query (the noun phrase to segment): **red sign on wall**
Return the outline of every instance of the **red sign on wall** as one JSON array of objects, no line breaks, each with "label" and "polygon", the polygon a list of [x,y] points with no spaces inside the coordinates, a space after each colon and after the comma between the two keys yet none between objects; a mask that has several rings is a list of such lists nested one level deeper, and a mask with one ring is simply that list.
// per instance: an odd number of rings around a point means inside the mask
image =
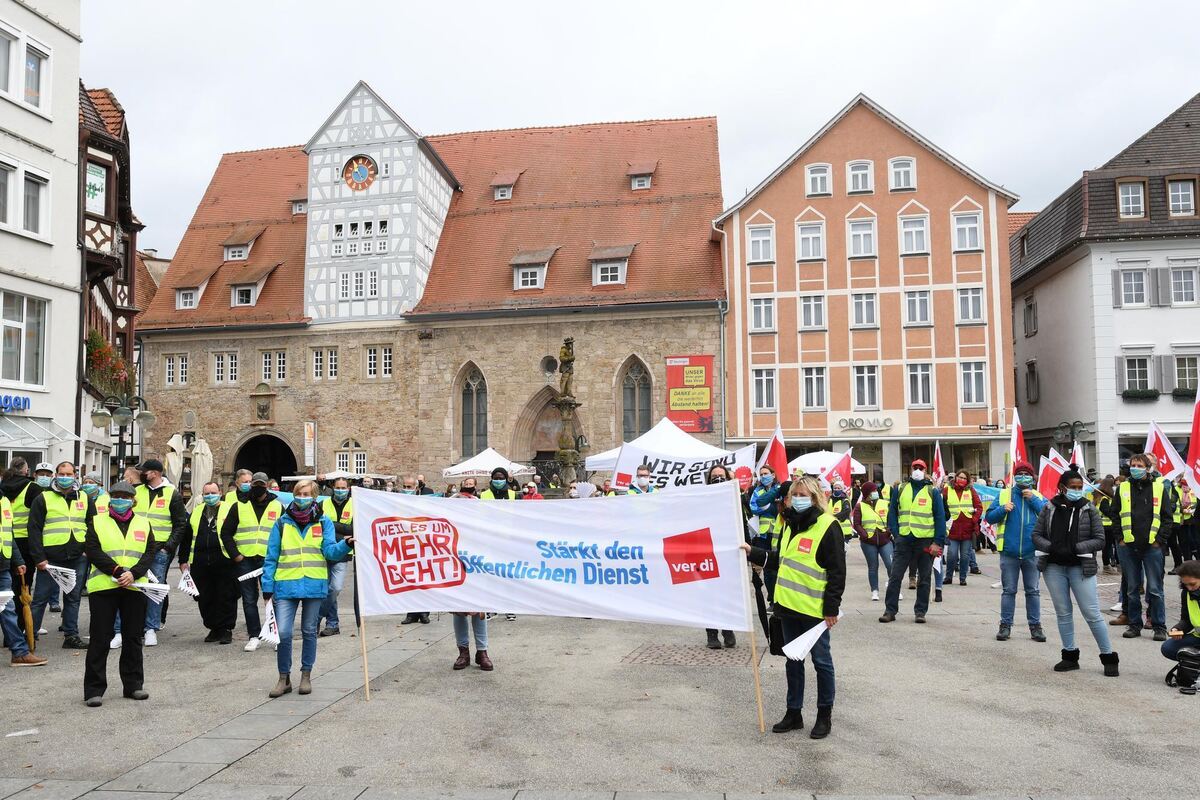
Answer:
[{"label": "red sign on wall", "polygon": [[667,405],[667,417],[681,429],[690,432],[712,432],[714,428],[713,393],[714,379],[714,355],[694,355],[690,356],[671,356],[666,359]]}]

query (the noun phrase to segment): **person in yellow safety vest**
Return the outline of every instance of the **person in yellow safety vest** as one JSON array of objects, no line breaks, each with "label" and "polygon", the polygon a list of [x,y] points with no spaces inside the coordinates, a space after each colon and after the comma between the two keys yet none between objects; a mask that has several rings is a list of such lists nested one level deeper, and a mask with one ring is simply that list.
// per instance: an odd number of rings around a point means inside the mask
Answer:
[{"label": "person in yellow safety vest", "polygon": [[[342,476],[333,481],[331,495],[320,498],[323,515],[332,521],[336,539],[340,541],[353,536],[353,501],[348,480]],[[338,596],[343,587],[353,556],[352,548],[344,560],[329,564],[329,588],[327,597],[321,608],[320,619],[325,621],[325,627],[320,630],[319,637],[325,637],[340,634],[340,622],[338,608]]]},{"label": "person in yellow safety vest", "polygon": [[1036,642],[1046,642],[1046,637],[1040,622],[1040,578],[1032,535],[1038,516],[1047,501],[1036,489],[1033,467],[1027,461],[1018,461],[1014,466],[1014,487],[1003,489],[985,512],[985,521],[994,526],[1000,558],[1002,592],[1000,622],[996,638],[999,642],[1009,640],[1015,615],[1018,580],[1024,585],[1026,615],[1031,637]]},{"label": "person in yellow safety vest", "polygon": [[885,600],[885,613],[878,618],[881,623],[893,622],[898,611],[901,583],[908,571],[910,563],[917,562],[918,586],[914,608],[915,622],[925,623],[928,609],[933,560],[941,554],[946,537],[946,513],[941,495],[926,476],[927,465],[921,458],[911,462],[910,480],[892,495],[888,510],[888,529],[895,545],[893,560]]},{"label": "person in yellow safety vest", "polygon": [[[135,512],[135,487],[122,480],[112,487],[107,514],[89,517],[84,546],[88,565],[87,586],[90,617],[90,642],[85,661],[84,696],[87,707],[100,707],[107,688],[107,661],[118,613],[129,619],[143,619],[146,613],[146,595],[133,586],[146,583],[154,556],[154,539],[150,519]],[[146,700],[150,696],[144,689],[142,642],[137,636],[124,637],[121,647],[119,669],[124,698]]]},{"label": "person in yellow safety vest", "polygon": [[627,494],[632,495],[636,495],[649,494],[658,491],[651,483],[650,472],[649,468],[644,465],[640,465],[636,470],[634,482],[628,487]]},{"label": "person in yellow safety vest", "polygon": [[[284,512],[284,506],[267,487],[270,480],[266,473],[256,472],[251,475],[251,485],[247,499],[223,508],[224,517],[219,519],[222,548],[233,562],[236,575],[240,578],[263,568],[270,533]],[[258,606],[260,580],[255,577],[238,581],[248,638],[244,650],[251,653],[258,648],[260,642],[261,622]]]},{"label": "person in yellow safety vest", "polygon": [[189,516],[188,528],[180,544],[180,561],[185,564],[198,593],[196,599],[202,622],[208,633],[204,639],[205,643],[230,644],[237,617],[237,603],[240,592],[233,563],[221,548],[219,523],[224,505],[219,485],[214,480],[204,484]]},{"label": "person in yellow safety vest", "polygon": [[233,488],[224,495],[222,503],[231,505],[235,503],[248,501],[251,488],[252,471],[245,469],[238,469],[235,475]]},{"label": "person in yellow safety vest", "polygon": [[1183,534],[1183,512],[1182,495],[1178,482],[1174,483],[1167,482],[1171,494],[1173,505],[1172,524],[1167,538],[1168,548],[1172,558],[1172,567],[1166,574],[1174,575],[1184,559],[1182,538]]},{"label": "person in yellow safety vest", "polygon": [[[11,502],[13,516],[12,531],[15,549],[20,552],[23,563],[28,566],[24,576],[17,576],[24,581],[26,589],[31,589],[36,571],[31,560],[28,544],[28,528],[29,506],[35,497],[43,491],[43,487],[30,477],[30,465],[23,457],[14,456],[0,478],[0,494]],[[53,475],[53,468],[43,475],[39,474],[38,479],[45,478],[48,487]],[[18,614],[18,624],[23,627],[23,617]],[[19,589],[14,589],[15,594],[20,595]]]},{"label": "person in yellow safety vest", "polygon": [[[402,494],[415,496],[419,494],[419,485],[417,476],[412,474],[401,475],[399,493]],[[430,624],[430,616],[428,612],[409,612],[402,620],[400,624],[404,625],[417,623]],[[484,492],[487,497],[482,499],[512,499],[516,492],[510,491],[499,496],[492,494],[492,489]],[[507,477],[507,471],[503,473]],[[495,470],[492,476],[495,477]]]},{"label": "person in yellow safety vest", "polygon": [[949,543],[943,569],[945,574],[944,585],[953,585],[955,572],[959,571],[959,585],[965,586],[982,515],[982,502],[971,484],[969,473],[965,470],[958,470],[951,481],[947,482],[942,492],[946,504],[949,523],[948,538]]},{"label": "person in yellow safety vest", "polygon": [[301,676],[298,692],[302,695],[311,693],[311,672],[316,659],[320,610],[328,594],[328,562],[338,562],[348,554],[354,541],[353,536],[336,541],[333,521],[324,515],[316,501],[317,485],[313,480],[300,480],[293,489],[293,500],[271,529],[263,568],[262,585],[264,597],[274,605],[280,643],[277,649],[278,681],[268,696],[278,697],[291,691],[292,638],[296,615],[300,610],[302,635]]},{"label": "person in yellow safety vest", "polygon": [[1111,505],[1116,489],[1114,478],[1110,475],[1101,480],[1093,494],[1093,502],[1100,514],[1106,538],[1106,544],[1103,553],[1103,574],[1110,575],[1116,573],[1117,561],[1117,544],[1120,537],[1118,528],[1109,515]]},{"label": "person in yellow safety vest", "polygon": [[93,500],[95,507],[95,513],[101,515],[108,514],[108,507],[109,493],[102,488],[102,478],[99,472],[93,472],[86,473],[80,485],[80,490]]},{"label": "person in yellow safety vest", "polygon": [[852,499],[843,482],[839,479],[835,479],[831,486],[831,491],[829,499],[829,512],[836,517],[842,530],[843,536],[847,540],[853,536],[852,516],[853,506]]},{"label": "person in yellow safety vest", "polygon": [[[766,567],[774,566],[778,572],[774,596],[774,614],[781,623],[783,642],[789,642],[822,623],[830,629],[837,624],[846,580],[845,547],[837,521],[828,511],[821,487],[815,478],[805,477],[791,482],[781,514],[783,529],[779,550],[771,551],[744,543],[750,562]],[[820,740],[830,733],[835,691],[834,667],[830,646],[830,631],[826,630],[817,641],[807,659],[813,667],[817,682],[817,718],[809,737]],[[805,678],[805,661],[786,661],[787,701],[785,716],[771,729],[778,733],[804,729],[802,714]]]},{"label": "person in yellow safety vest", "polygon": [[[481,500],[514,500],[518,497],[517,492],[508,487],[511,479],[507,469],[498,466],[491,473],[488,487],[478,495]],[[605,495],[616,494],[610,490],[610,482],[605,480]],[[516,614],[509,613],[505,615],[507,621],[516,621]],[[424,613],[420,621],[428,623],[428,613]],[[488,658],[486,651],[482,651],[485,658]]]},{"label": "person in yellow safety vest", "polygon": [[41,574],[35,583],[31,609],[35,630],[40,630],[46,608],[59,593],[59,585],[46,570],[50,565],[74,571],[76,580],[73,590],[63,593],[62,628],[64,636],[62,647],[66,649],[87,649],[87,643],[79,636],[78,619],[86,566],[84,555],[84,541],[88,522],[95,512],[95,506],[88,497],[77,490],[75,468],[71,462],[65,461],[57,465],[52,490],[40,493],[29,509],[29,546],[31,562]]},{"label": "person in yellow safety vest", "polygon": [[879,587],[878,574],[879,560],[883,560],[886,575],[890,575],[894,546],[887,528],[888,501],[882,498],[876,484],[869,480],[860,487],[863,496],[861,501],[853,510],[851,523],[857,536],[868,567],[868,579],[872,601],[879,601]]},{"label": "person in yellow safety vest", "polygon": [[1129,459],[1130,479],[1121,484],[1110,506],[1110,517],[1119,528],[1122,541],[1118,548],[1125,594],[1125,612],[1128,622],[1123,638],[1140,638],[1143,624],[1141,590],[1144,580],[1149,608],[1149,616],[1156,641],[1165,641],[1167,637],[1165,600],[1163,588],[1166,538],[1159,534],[1172,524],[1174,509],[1173,496],[1164,483],[1153,476],[1154,456],[1146,454],[1136,454]]},{"label": "person in yellow safety vest", "polygon": [[[14,547],[13,530],[13,516],[11,500],[0,494],[0,592],[13,591],[14,580],[23,580],[26,569],[20,550]],[[15,667],[45,665],[46,659],[31,653],[27,642],[19,627],[14,596],[6,599],[0,598],[0,629],[5,643],[12,653],[11,665]]]},{"label": "person in yellow safety vest", "polygon": [[1180,494],[1180,504],[1182,511],[1182,524],[1181,543],[1185,560],[1191,560],[1200,559],[1200,530],[1198,530],[1197,507],[1197,495],[1194,488],[1190,485],[1185,477],[1179,477]]},{"label": "person in yellow safety vest", "polygon": [[772,529],[778,517],[778,503],[784,491],[773,468],[768,464],[764,464],[759,470],[759,479],[749,491],[747,501],[750,513],[758,518],[758,535],[753,544],[760,547],[768,547]]},{"label": "person in yellow safety vest", "polygon": [[[154,542],[151,548],[154,552],[154,560],[151,566],[151,573],[158,582],[165,582],[171,561],[175,556],[180,541],[188,527],[188,516],[181,493],[164,479],[164,467],[160,460],[151,458],[138,465],[141,483],[135,486],[135,511],[150,521]],[[157,632],[162,628],[162,603],[148,596],[146,614],[143,627],[143,646],[150,647],[157,645]],[[121,636],[125,620],[119,616],[116,625],[116,636],[111,644],[114,650],[121,646]]]},{"label": "person in yellow safety vest", "polygon": [[1164,657],[1180,663],[1175,670],[1177,684],[1182,693],[1195,695],[1197,690],[1196,684],[1200,676],[1200,560],[1187,560],[1177,570],[1181,591],[1181,618],[1168,633],[1168,640],[1162,644],[1161,651]]},{"label": "person in yellow safety vest", "polygon": [[611,479],[605,479],[600,489],[599,494],[602,496],[617,496],[617,492],[612,485]]}]

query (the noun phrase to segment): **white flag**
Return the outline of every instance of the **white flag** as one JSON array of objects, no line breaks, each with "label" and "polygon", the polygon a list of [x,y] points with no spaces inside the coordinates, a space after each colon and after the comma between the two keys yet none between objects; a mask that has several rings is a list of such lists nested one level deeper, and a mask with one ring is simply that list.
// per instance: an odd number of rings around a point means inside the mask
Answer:
[{"label": "white flag", "polygon": [[192,597],[198,597],[199,591],[190,573],[190,570],[183,572],[178,585],[179,590]]},{"label": "white flag", "polygon": [[243,582],[262,575],[264,570],[261,567],[257,569],[247,573],[238,577],[238,581]]},{"label": "white flag", "polygon": [[263,625],[258,638],[262,641],[271,644],[280,644],[277,621],[273,605],[273,600],[268,600],[265,604],[265,609]]},{"label": "white flag", "polygon": [[76,584],[76,573],[74,569],[48,565],[45,570],[53,580],[57,583],[64,593],[68,593],[72,592]]},{"label": "white flag", "polygon": [[[830,628],[823,619],[820,623],[783,646],[784,655],[791,660],[803,661],[820,638]],[[839,611],[838,617],[839,621],[844,616],[844,612]]]}]

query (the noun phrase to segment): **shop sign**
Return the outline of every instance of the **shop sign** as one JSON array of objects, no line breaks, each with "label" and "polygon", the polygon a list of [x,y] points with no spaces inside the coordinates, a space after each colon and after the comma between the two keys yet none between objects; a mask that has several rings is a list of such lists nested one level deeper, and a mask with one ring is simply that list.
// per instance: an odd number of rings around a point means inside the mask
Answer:
[{"label": "shop sign", "polygon": [[7,413],[15,411],[29,411],[31,407],[31,402],[30,398],[26,396],[10,395],[0,395],[0,413]]},{"label": "shop sign", "polygon": [[872,417],[860,416],[840,418],[837,423],[840,431],[845,432],[873,432],[890,431],[894,425],[894,419],[889,416],[876,416]]}]

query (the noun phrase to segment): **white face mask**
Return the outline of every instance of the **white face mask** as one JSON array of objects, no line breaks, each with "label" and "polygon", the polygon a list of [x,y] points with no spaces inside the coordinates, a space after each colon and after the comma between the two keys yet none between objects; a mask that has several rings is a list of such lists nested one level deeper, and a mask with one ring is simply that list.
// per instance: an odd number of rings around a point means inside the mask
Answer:
[{"label": "white face mask", "polygon": [[649,476],[637,476],[637,483],[639,487],[644,489],[648,487],[649,483]]},{"label": "white face mask", "polygon": [[918,469],[914,469],[911,474],[912,479],[918,481],[924,480],[925,476],[925,471]]}]

